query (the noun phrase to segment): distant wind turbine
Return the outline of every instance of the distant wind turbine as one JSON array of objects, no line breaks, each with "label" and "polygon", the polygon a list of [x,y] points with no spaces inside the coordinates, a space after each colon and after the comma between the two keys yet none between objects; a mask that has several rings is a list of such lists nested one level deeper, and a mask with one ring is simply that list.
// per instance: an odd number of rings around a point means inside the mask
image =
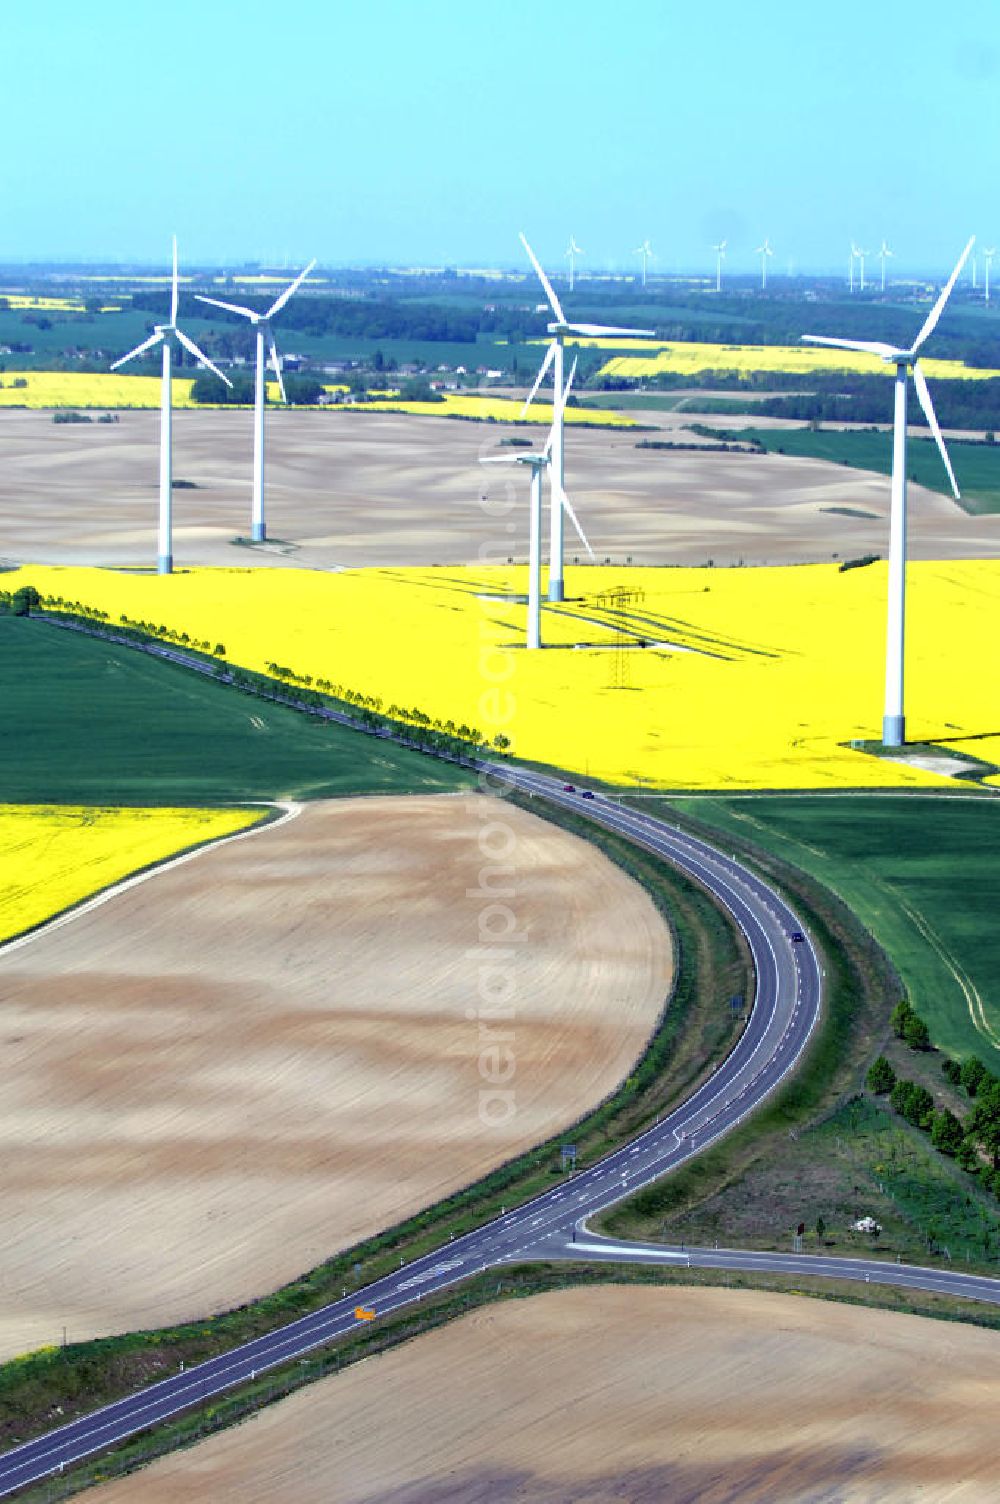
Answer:
[{"label": "distant wind turbine", "polygon": [[523,415],[527,412],[551,366],[554,380],[553,405],[554,413],[550,479],[552,498],[550,509],[550,554],[548,594],[549,601],[562,601],[564,597],[563,562],[563,511],[573,513],[565,493],[564,470],[564,411],[568,386],[564,384],[565,337],[575,335],[592,338],[650,336],[656,331],[629,329],[593,324],[568,322],[555,292],[525,236],[521,232],[520,239],[544,290],[554,321],[548,323],[548,333],[552,336],[532,388],[524,404]]},{"label": "distant wind turbine", "polygon": [[983,248],[984,272],[985,301],[988,305],[990,301],[990,272],[992,260],[996,253],[996,248]]},{"label": "distant wind turbine", "polygon": [[858,259],[860,266],[860,291],[863,293],[865,289],[865,259],[869,252],[862,248],[852,244],[852,256]]},{"label": "distant wind turbine", "polygon": [[716,291],[721,292],[721,279],[722,263],[725,258],[726,253],[727,241],[724,239],[719,243],[710,247],[716,253]]},{"label": "distant wind turbine", "polygon": [[265,501],[265,420],[266,372],[265,339],[269,346],[270,358],[283,402],[287,402],[279,358],[271,321],[300,287],[316,264],[314,259],[278,297],[266,312],[261,313],[248,307],[227,302],[202,295],[196,295],[198,300],[248,319],[256,332],[256,353],[253,482],[251,540],[256,543],[266,540]]},{"label": "distant wind turbine", "polygon": [[852,241],[849,264],[849,288],[852,295],[854,291],[854,274],[855,262],[857,255],[857,249]]},{"label": "distant wind turbine", "polygon": [[765,237],[763,244],[757,248],[756,253],[760,255],[762,259],[761,282],[762,290],[766,291],[767,281],[767,261],[769,257],[773,257],[774,253],[769,243],[769,239]]},{"label": "distant wind turbine", "polygon": [[115,370],[156,345],[162,343],[161,428],[160,437],[159,522],[157,568],[160,574],[172,573],[172,434],[171,341],[172,337],[230,387],[231,382],[177,325],[178,301],[178,272],[177,239],[173,236],[173,246],[170,315],[168,324],[154,326],[154,334],[112,364],[110,369]]},{"label": "distant wind turbine", "polygon": [[647,280],[647,260],[656,258],[647,237],[640,246],[636,248],[635,254],[641,257],[642,263],[642,287],[645,288]]},{"label": "distant wind turbine", "polygon": [[884,238],[879,252],[879,256],[881,264],[881,292],[884,293],[886,284],[886,259],[895,256]]},{"label": "distant wind turbine", "polygon": [[975,242],[972,236],[913,344],[905,350],[884,343],[806,335],[802,338],[813,343],[874,354],[896,367],[891,498],[888,605],[883,745],[890,747],[902,746],[905,739],[904,702],[904,644],[907,511],[906,507],[907,375],[911,372],[917,397],[940,452],[956,501],[960,493],[917,354],[933,331]]},{"label": "distant wind turbine", "polygon": [[585,255],[585,254],[575,241],[575,237],[571,235],[569,245],[564,255],[568,258],[570,264],[569,287],[570,292],[574,292],[575,282],[575,257]]}]

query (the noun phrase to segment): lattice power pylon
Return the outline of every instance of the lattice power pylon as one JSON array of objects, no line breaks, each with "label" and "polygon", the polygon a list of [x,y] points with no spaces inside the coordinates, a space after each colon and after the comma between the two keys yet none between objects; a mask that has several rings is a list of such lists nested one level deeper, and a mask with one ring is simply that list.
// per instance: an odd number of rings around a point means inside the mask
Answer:
[{"label": "lattice power pylon", "polygon": [[626,625],[625,614],[628,607],[644,600],[643,590],[621,586],[617,586],[598,594],[597,600],[613,618],[613,625],[615,632],[614,663],[614,675],[611,688],[631,689],[631,662],[627,649],[627,638],[634,635]]}]

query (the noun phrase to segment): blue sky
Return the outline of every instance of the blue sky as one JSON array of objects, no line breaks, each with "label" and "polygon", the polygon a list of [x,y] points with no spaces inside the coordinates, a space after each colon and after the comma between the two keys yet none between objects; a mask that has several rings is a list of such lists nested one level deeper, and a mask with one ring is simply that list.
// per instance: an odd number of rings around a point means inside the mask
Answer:
[{"label": "blue sky", "polygon": [[649,235],[661,270],[707,270],[710,241],[727,236],[732,270],[753,265],[753,249],[766,234],[775,248],[774,270],[842,268],[852,237],[875,250],[887,235],[901,269],[945,267],[973,232],[987,245],[1000,242],[1000,2],[973,0],[949,8],[927,0],[886,0],[871,6],[717,0],[713,3],[591,4],[584,0],[506,0],[501,4],[302,0],[283,6],[251,0],[88,0],[7,1],[3,17],[4,80],[0,260],[40,257],[163,260],[173,228],[189,261],[320,258],[325,263],[515,265],[521,227],[549,263],[558,263],[571,231],[588,254],[583,266],[636,264],[630,250]]}]

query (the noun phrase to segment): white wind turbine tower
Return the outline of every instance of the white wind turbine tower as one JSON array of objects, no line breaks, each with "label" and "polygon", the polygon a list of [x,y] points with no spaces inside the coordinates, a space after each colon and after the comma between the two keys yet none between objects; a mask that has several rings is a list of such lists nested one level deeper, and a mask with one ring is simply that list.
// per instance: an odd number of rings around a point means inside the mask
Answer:
[{"label": "white wind turbine tower", "polygon": [[849,290],[853,295],[854,289],[854,275],[855,261],[858,253],[855,245],[852,241],[849,264]]},{"label": "white wind turbine tower", "polygon": [[162,342],[161,429],[160,438],[159,520],[157,569],[160,574],[172,573],[172,441],[171,336],[230,387],[231,382],[177,325],[178,299],[178,274],[177,241],[174,235],[173,245],[171,297],[169,323],[155,326],[153,335],[111,365],[110,369],[114,370]]},{"label": "white wind turbine tower", "polygon": [[575,257],[585,255],[585,254],[575,241],[575,237],[571,235],[569,245],[564,255],[569,259],[570,266],[569,285],[569,291],[573,293],[575,285]]},{"label": "white wind turbine tower", "polygon": [[287,402],[276,344],[271,321],[297,291],[316,264],[314,259],[278,297],[267,311],[262,313],[248,307],[196,294],[197,300],[247,318],[255,329],[256,339],[253,487],[251,541],[257,544],[266,540],[264,483],[266,367],[265,340],[269,347],[269,354],[283,402]]},{"label": "white wind turbine tower", "polygon": [[886,284],[886,259],[895,256],[884,238],[879,253],[879,257],[881,265],[881,292],[884,293]]},{"label": "white wind turbine tower", "polygon": [[857,257],[862,267],[862,292],[865,292],[865,258],[869,253],[858,245],[851,245],[851,292],[854,292],[854,257]]},{"label": "white wind turbine tower", "polygon": [[550,545],[548,595],[549,601],[562,601],[564,597],[563,558],[563,512],[571,510],[565,493],[564,470],[564,410],[568,387],[564,381],[564,356],[566,335],[579,335],[585,337],[633,337],[654,335],[652,330],[639,330],[592,324],[568,322],[554,290],[522,231],[520,239],[541,283],[554,317],[547,327],[551,339],[531,390],[525,402],[522,415],[527,413],[551,364],[554,378],[551,465]]},{"label": "white wind turbine tower", "polygon": [[655,259],[648,236],[640,246],[636,248],[635,253],[642,258],[642,287],[645,289],[647,282],[647,263],[649,259]]},{"label": "white wind turbine tower", "polygon": [[990,301],[990,274],[991,264],[996,252],[996,248],[984,248],[983,252],[984,268],[984,279],[985,301],[988,305]]},{"label": "white wind turbine tower", "polygon": [[961,497],[917,354],[934,329],[975,242],[971,238],[912,346],[903,350],[883,343],[805,335],[803,339],[814,343],[875,354],[896,368],[891,491],[890,538],[883,745],[890,747],[902,746],[905,740],[904,687],[905,586],[907,531],[906,491],[907,377],[911,372],[918,400],[937,444],[956,499]]},{"label": "white wind turbine tower", "polygon": [[726,253],[727,241],[724,239],[719,243],[710,247],[716,253],[716,291],[721,292],[721,279],[722,263],[725,258]]},{"label": "white wind turbine tower", "polygon": [[761,282],[762,290],[766,290],[767,282],[767,261],[768,257],[773,257],[774,253],[769,243],[769,239],[765,237],[763,244],[756,249],[756,254],[760,254],[762,259]]}]

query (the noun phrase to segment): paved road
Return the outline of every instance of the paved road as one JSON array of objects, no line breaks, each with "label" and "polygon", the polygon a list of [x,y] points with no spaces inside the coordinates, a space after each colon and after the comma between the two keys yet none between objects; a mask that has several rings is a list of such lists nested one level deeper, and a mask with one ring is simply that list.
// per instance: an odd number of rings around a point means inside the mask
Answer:
[{"label": "paved road", "polygon": [[[356,1328],[355,1304],[363,1304],[383,1316],[477,1272],[528,1259],[575,1258],[698,1265],[876,1280],[1000,1301],[1000,1281],[890,1264],[720,1250],[685,1250],[613,1243],[590,1234],[585,1220],[684,1162],[729,1131],[758,1105],[796,1064],[819,1015],[822,982],[819,962],[801,920],[774,891],[732,857],[660,820],[599,797],[586,801],[546,775],[483,763],[481,773],[501,791],[508,786],[581,814],[659,855],[710,890],[742,929],[752,954],[756,979],[755,999],[743,1034],[727,1060],[687,1101],[632,1142],[517,1209],[341,1300],[226,1354],[160,1382],[0,1456],[0,1497],[266,1370],[304,1354]],[[158,654],[190,666],[184,655],[167,648]],[[348,717],[329,711],[330,718],[350,722]]]}]

